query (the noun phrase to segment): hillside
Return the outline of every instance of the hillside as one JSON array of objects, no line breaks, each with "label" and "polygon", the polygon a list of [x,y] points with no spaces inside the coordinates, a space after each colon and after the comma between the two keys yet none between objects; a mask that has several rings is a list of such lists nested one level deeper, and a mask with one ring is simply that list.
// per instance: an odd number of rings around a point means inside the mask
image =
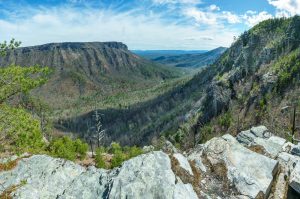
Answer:
[{"label": "hillside", "polygon": [[158,84],[159,82],[180,76],[181,72],[172,69],[146,60],[130,52],[125,44],[117,42],[103,42],[75,43],[68,42],[66,43],[54,43],[37,46],[19,48],[8,52],[6,56],[0,59],[0,66],[16,65],[27,66],[33,65],[48,66],[54,71],[49,81],[41,88],[35,91],[35,95],[42,98],[53,107],[59,109],[63,109],[71,106],[78,101],[79,98],[86,98],[99,92],[101,96],[108,96],[120,92],[127,92],[133,90],[138,90],[148,88]]},{"label": "hillside", "polygon": [[[197,140],[194,142],[203,142],[213,136],[227,132],[234,134],[240,129],[248,128],[256,124],[265,123],[272,131],[281,136],[287,136],[289,116],[281,114],[281,108],[288,105],[293,101],[299,101],[299,76],[300,70],[299,66],[300,60],[299,52],[300,36],[300,16],[286,19],[271,19],[263,22],[241,35],[237,40],[213,65],[202,70],[189,81],[158,97],[149,101],[131,106],[126,109],[104,109],[99,111],[104,114],[103,123],[108,133],[105,139],[105,143],[115,140],[123,144],[136,144],[143,145],[159,139],[161,134],[184,147],[189,147],[194,144],[190,140]],[[87,129],[86,125],[88,121],[92,122],[91,113],[85,115],[60,121],[57,127],[64,130],[80,133],[83,137]]]},{"label": "hillside", "polygon": [[225,52],[226,48],[224,47],[220,47],[210,51],[202,53],[186,54],[179,55],[173,56],[163,56],[152,59],[155,62],[166,65],[171,66],[179,67],[183,67],[198,68],[203,67],[209,65],[213,63]]}]

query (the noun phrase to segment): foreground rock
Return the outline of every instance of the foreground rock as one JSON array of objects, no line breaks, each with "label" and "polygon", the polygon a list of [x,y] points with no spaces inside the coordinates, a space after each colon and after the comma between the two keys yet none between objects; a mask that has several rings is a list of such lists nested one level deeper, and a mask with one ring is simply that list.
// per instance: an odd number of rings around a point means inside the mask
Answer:
[{"label": "foreground rock", "polygon": [[53,158],[43,155],[39,155],[24,159],[20,161],[17,167],[10,171],[0,173],[0,193],[13,186],[23,184],[23,185],[10,195],[14,198],[30,199],[37,198],[57,198],[61,199],[72,198],[80,199],[99,198],[174,198],[198,198],[191,184],[176,183],[176,178],[171,168],[170,158],[165,153],[159,152],[153,152],[148,154],[142,155],[125,162],[121,167],[110,171],[101,169],[97,169],[93,167],[86,169],[72,162]]},{"label": "foreground rock", "polygon": [[[145,150],[150,152],[124,162],[121,167],[110,170],[98,169],[94,167],[85,168],[72,162],[43,155],[36,155],[28,158],[12,157],[12,160],[18,160],[17,166],[10,171],[0,172],[0,198],[5,193],[13,198],[30,199],[40,198],[44,199],[91,199],[95,198],[132,199],[139,198],[152,199],[194,199],[198,198],[213,199],[217,198],[232,199],[287,199],[300,198],[300,168],[299,145],[296,145],[274,135],[264,126],[258,126],[242,132],[235,138],[228,134],[221,137],[214,138],[203,144],[198,145],[187,153],[181,153],[168,141],[163,148],[165,152],[160,151]],[[0,163],[6,163],[9,159],[1,159]]]},{"label": "foreground rock", "polygon": [[214,138],[205,144],[204,152],[207,159],[214,169],[216,171],[220,172],[220,175],[224,175],[229,181],[228,183],[232,183],[240,194],[247,196],[251,198],[257,198],[262,195],[265,199],[269,195],[274,175],[276,174],[278,166],[278,162],[265,156],[261,155],[250,150],[244,147],[236,141],[231,135],[226,135],[220,138]]}]

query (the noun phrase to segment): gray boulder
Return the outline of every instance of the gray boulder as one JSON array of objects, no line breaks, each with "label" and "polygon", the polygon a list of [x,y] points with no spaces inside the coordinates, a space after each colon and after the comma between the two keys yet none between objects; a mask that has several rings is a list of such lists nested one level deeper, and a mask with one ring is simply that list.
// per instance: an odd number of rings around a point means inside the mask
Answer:
[{"label": "gray boulder", "polygon": [[297,156],[300,156],[300,144],[296,145],[294,145],[291,149],[290,153]]},{"label": "gray boulder", "polygon": [[70,161],[54,158],[44,155],[38,155],[20,160],[16,168],[12,170],[0,173],[0,183],[4,186],[0,186],[0,194],[5,190],[15,185],[23,184],[10,195],[14,198],[27,199],[37,198],[50,199],[54,198],[61,199],[73,199],[116,198],[133,198],[143,198],[147,199],[152,198],[176,198],[180,199],[189,198],[195,199],[198,197],[190,184],[185,184],[181,182],[176,182],[176,177],[171,168],[171,161],[168,155],[162,152],[153,152],[136,157],[127,161],[119,168],[111,170],[96,169],[95,167],[84,168]]},{"label": "gray boulder", "polygon": [[279,153],[283,151],[283,146],[285,145],[286,141],[285,139],[272,135],[265,126],[260,126],[256,127],[253,127],[249,130],[240,132],[237,136],[236,140],[238,141],[242,144],[248,147],[255,146],[259,146],[263,147],[264,150],[270,157],[275,158],[277,157]]},{"label": "gray boulder", "polygon": [[178,151],[176,148],[170,141],[166,140],[162,148],[163,151],[169,154],[170,153],[177,153]]},{"label": "gray boulder", "polygon": [[247,196],[250,198],[256,198],[262,195],[264,198],[268,197],[272,183],[273,177],[277,171],[278,162],[265,156],[256,153],[246,148],[237,142],[233,137],[229,135],[224,136],[219,138],[214,138],[207,142],[205,145],[204,153],[207,159],[214,169],[214,170],[224,174],[232,185],[234,185],[238,192],[243,195]]},{"label": "gray boulder", "polygon": [[174,154],[173,155],[173,156],[178,162],[181,168],[182,168],[186,171],[191,175],[193,175],[192,169],[188,161],[182,154],[178,153]]},{"label": "gray boulder", "polygon": [[300,194],[300,162],[298,162],[295,166],[292,172],[289,180],[289,184],[294,190]]}]

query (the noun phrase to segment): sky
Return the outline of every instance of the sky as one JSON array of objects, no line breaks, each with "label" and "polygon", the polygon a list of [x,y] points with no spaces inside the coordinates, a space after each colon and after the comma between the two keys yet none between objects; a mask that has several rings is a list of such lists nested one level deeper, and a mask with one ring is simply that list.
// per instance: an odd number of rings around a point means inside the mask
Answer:
[{"label": "sky", "polygon": [[129,49],[140,50],[209,50],[221,46],[227,47],[231,45],[234,37],[249,29],[263,20],[276,17],[290,17],[300,13],[300,0],[0,0],[0,41],[8,40],[14,38],[22,42],[22,46],[29,46],[55,42],[64,42],[119,41],[128,45]]}]

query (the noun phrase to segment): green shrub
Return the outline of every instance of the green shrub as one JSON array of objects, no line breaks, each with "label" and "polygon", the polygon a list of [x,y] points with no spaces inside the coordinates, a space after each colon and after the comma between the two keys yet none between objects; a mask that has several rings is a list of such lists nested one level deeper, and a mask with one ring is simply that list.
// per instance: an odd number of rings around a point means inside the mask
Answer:
[{"label": "green shrub", "polygon": [[130,148],[129,152],[128,156],[129,154],[129,158],[132,158],[142,154],[143,152],[143,150],[141,148],[134,146]]},{"label": "green shrub", "polygon": [[21,153],[26,151],[31,152],[37,152],[43,149],[45,145],[42,139],[42,134],[40,130],[40,124],[38,120],[34,119],[32,115],[25,110],[21,108],[14,108],[9,106],[5,104],[0,104],[0,134],[4,139],[0,141],[1,143],[6,145],[12,147],[11,149],[17,151],[15,152]]},{"label": "green shrub", "polygon": [[200,143],[204,143],[208,140],[213,137],[212,133],[213,129],[211,125],[209,124],[207,124],[201,128],[200,133]]},{"label": "green shrub", "polygon": [[232,117],[230,113],[231,112],[226,112],[226,113],[220,116],[218,120],[218,123],[219,125],[228,129],[230,126],[232,122]]},{"label": "green shrub", "polygon": [[107,168],[105,161],[103,157],[103,154],[105,150],[103,149],[105,148],[97,148],[96,151],[95,161],[97,169],[98,168]]},{"label": "green shrub", "polygon": [[81,159],[85,158],[88,147],[88,145],[80,140],[78,139],[74,141],[70,138],[67,136],[63,136],[65,137],[54,139],[49,145],[49,150],[52,155],[58,157],[74,161],[77,157],[81,158]]},{"label": "green shrub", "polygon": [[110,150],[112,154],[116,154],[118,152],[122,152],[122,147],[118,144],[120,143],[113,142],[111,145],[111,149]]},{"label": "green shrub", "polygon": [[300,72],[300,49],[297,49],[289,54],[280,58],[274,66],[276,72],[278,76],[277,84],[276,87],[276,91],[279,92],[283,92],[285,88],[294,84],[297,82]]},{"label": "green shrub", "polygon": [[125,162],[126,158],[125,154],[121,151],[117,151],[116,154],[115,152],[111,161],[111,168],[117,167],[121,165],[123,162],[124,160]]},{"label": "green shrub", "polygon": [[76,139],[74,143],[75,148],[75,152],[76,152],[78,156],[81,160],[85,158],[86,156],[86,154],[88,150],[88,145],[87,143],[83,143],[80,139]]}]

